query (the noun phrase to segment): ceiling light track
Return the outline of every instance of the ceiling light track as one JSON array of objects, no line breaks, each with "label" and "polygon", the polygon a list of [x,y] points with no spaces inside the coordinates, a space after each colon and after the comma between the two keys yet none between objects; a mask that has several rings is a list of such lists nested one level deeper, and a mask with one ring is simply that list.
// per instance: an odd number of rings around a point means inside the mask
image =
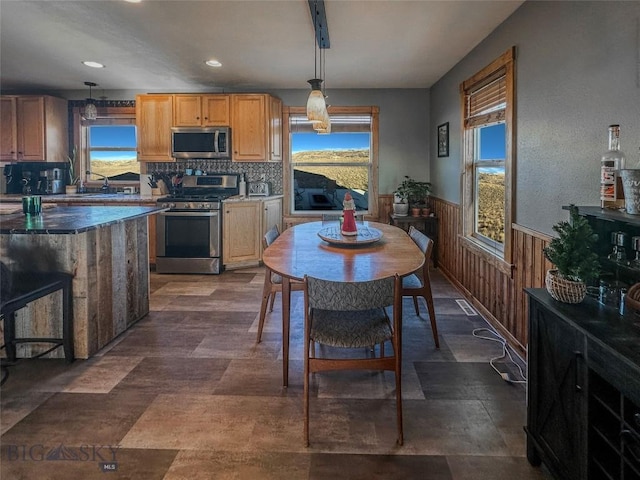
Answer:
[{"label": "ceiling light track", "polygon": [[308,0],[312,21],[314,21],[314,26],[316,41],[319,48],[322,49],[330,48],[330,41],[325,9],[325,5],[324,0]]}]

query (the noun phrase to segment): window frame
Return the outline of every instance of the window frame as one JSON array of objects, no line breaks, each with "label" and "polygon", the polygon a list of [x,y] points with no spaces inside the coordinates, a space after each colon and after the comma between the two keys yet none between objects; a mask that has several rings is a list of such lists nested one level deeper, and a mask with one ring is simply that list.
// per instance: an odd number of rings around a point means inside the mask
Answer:
[{"label": "window frame", "polygon": [[[515,47],[511,47],[499,57],[465,81],[460,84],[461,106],[461,123],[463,148],[462,213],[462,241],[465,246],[484,255],[487,259],[494,259],[501,270],[507,273],[511,272],[513,255],[512,238],[513,204],[513,183],[515,164]],[[486,237],[480,238],[475,231],[475,222],[477,205],[476,196],[476,171],[475,150],[476,146],[475,137],[477,127],[494,125],[500,123],[505,123],[505,158],[504,162],[505,180],[504,241],[502,245]],[[504,71],[506,104],[504,110],[487,114],[481,119],[467,120],[467,100],[470,95],[500,76],[500,71]]]},{"label": "window frame", "polygon": [[[92,188],[99,187],[103,184],[103,180],[90,180],[86,172],[90,170],[89,159],[89,136],[87,127],[97,123],[94,121],[89,121],[84,118],[82,114],[83,107],[73,107],[73,145],[78,145],[78,160],[81,174],[80,178],[86,187]],[[135,107],[98,107],[98,114],[99,124],[105,125],[112,124],[117,124],[136,125]],[[109,183],[119,187],[130,186],[139,186],[140,180],[134,180],[126,181],[109,179]],[[108,151],[108,147],[101,150]]]},{"label": "window frame", "polygon": [[[370,165],[370,172],[368,198],[368,209],[361,213],[378,218],[378,177],[379,171],[378,160],[379,124],[379,108],[375,106],[341,106],[339,107],[328,107],[328,114],[333,115],[369,115],[371,120]],[[294,212],[293,193],[293,166],[291,160],[291,129],[290,120],[292,116],[306,115],[306,107],[294,107],[283,107],[283,122],[284,128],[283,145],[284,209],[285,215],[296,218],[311,217],[321,217],[323,212],[307,210]]]}]

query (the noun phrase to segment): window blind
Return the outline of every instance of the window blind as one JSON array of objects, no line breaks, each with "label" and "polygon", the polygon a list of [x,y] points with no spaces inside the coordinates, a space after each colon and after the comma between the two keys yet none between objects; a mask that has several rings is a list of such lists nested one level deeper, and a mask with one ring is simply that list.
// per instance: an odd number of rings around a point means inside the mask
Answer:
[{"label": "window blind", "polygon": [[465,118],[465,128],[471,128],[504,120],[507,99],[506,94],[506,73],[503,69],[481,84],[469,89],[466,93]]},{"label": "window blind", "polygon": [[[330,115],[331,125],[331,133],[347,132],[351,133],[366,132],[371,132],[371,115]],[[315,133],[312,122],[308,121],[306,115],[292,115],[290,118],[290,129],[292,133]]]}]

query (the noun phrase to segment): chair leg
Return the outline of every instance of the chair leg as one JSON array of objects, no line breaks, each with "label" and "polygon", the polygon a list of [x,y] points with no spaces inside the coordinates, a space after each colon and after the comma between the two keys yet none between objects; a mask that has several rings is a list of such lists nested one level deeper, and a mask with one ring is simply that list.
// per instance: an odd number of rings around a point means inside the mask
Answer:
[{"label": "chair leg", "polygon": [[306,337],[304,351],[305,351],[304,366],[304,380],[303,384],[304,406],[304,421],[303,434],[306,447],[309,447],[309,390],[310,360],[310,343],[308,338]]},{"label": "chair leg", "polygon": [[418,297],[417,295],[413,295],[412,299],[413,297],[414,308],[417,316],[419,316],[419,308]]},{"label": "chair leg", "polygon": [[72,287],[71,278],[65,282],[62,292],[63,296],[63,346],[65,358],[68,363],[75,361],[74,354],[73,322],[72,299]]},{"label": "chair leg", "polygon": [[270,297],[270,301],[269,312],[273,312],[276,294],[275,292],[271,292]]},{"label": "chair leg", "polygon": [[436,348],[439,348],[439,338],[437,328],[435,312],[434,305],[430,283],[428,280],[425,284],[425,294],[424,298],[427,304],[428,311],[433,335],[434,341]]},{"label": "chair leg", "polygon": [[399,446],[403,445],[403,424],[402,405],[401,382],[401,374],[397,368],[395,373],[396,387],[396,396],[397,418],[397,423],[398,437],[397,442]]},{"label": "chair leg", "polygon": [[269,298],[272,294],[271,289],[271,284],[268,277],[271,274],[267,271],[265,275],[265,281],[263,291],[260,313],[258,329],[257,336],[257,343],[260,343],[264,325],[266,315],[266,311]]},{"label": "chair leg", "polygon": [[7,360],[12,363],[16,361],[16,357],[17,355],[16,351],[15,334],[15,312],[11,312],[6,314],[4,318],[4,340],[6,351]]}]

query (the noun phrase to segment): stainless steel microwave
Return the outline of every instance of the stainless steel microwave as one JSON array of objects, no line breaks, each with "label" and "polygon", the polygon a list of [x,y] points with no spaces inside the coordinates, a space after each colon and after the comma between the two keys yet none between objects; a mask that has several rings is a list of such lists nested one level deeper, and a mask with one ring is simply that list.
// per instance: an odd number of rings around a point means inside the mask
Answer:
[{"label": "stainless steel microwave", "polygon": [[231,132],[229,127],[172,127],[172,156],[177,159],[219,158],[224,159],[231,158]]}]

